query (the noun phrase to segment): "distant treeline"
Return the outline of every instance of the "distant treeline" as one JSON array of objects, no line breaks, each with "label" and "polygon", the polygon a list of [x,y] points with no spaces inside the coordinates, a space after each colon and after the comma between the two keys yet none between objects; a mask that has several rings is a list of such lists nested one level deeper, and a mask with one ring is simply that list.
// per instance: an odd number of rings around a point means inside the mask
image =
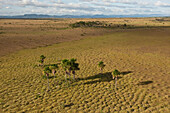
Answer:
[{"label": "distant treeline", "polygon": [[70,27],[74,28],[83,27],[90,27],[103,28],[117,28],[118,27],[119,28],[123,28],[128,26],[126,24],[118,25],[112,25],[112,23],[106,23],[98,21],[92,21],[84,22],[86,21],[81,21],[79,22],[75,22],[77,23],[70,24]]},{"label": "distant treeline", "polygon": [[[72,28],[85,27],[101,28],[108,28],[115,29],[113,28],[125,29],[129,29],[144,28],[169,28],[170,26],[151,26],[147,25],[147,22],[146,25],[141,26],[129,25],[125,23],[120,24],[106,23],[102,21],[101,22],[99,21],[85,21],[87,22],[83,21],[78,21],[80,22],[75,22],[75,23],[68,25]],[[168,20],[160,19],[156,19],[153,21],[159,21],[161,22],[166,21],[170,21]]]},{"label": "distant treeline", "polygon": [[70,23],[70,27],[74,28],[81,27],[100,27],[104,26],[104,23],[97,21],[92,21],[84,22],[86,21],[82,21],[78,22],[75,23],[71,24]]}]

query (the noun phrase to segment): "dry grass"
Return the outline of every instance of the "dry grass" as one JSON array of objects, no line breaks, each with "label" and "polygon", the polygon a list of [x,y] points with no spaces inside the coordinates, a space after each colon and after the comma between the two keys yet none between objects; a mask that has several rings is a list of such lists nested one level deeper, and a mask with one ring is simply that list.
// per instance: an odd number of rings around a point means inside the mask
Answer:
[{"label": "dry grass", "polygon": [[[64,112],[75,113],[79,112],[86,113],[100,113],[119,112],[123,113],[130,112],[157,112],[168,113],[170,105],[169,96],[169,90],[170,62],[169,58],[170,44],[170,35],[169,28],[163,29],[144,29],[124,31],[114,32],[111,34],[100,36],[94,36],[78,41],[65,42],[46,47],[41,47],[34,49],[26,49],[0,58],[0,102],[3,112],[57,112],[66,113]],[[76,76],[79,80],[68,85],[64,80],[64,71],[60,70],[57,73],[57,79],[50,79],[50,92],[46,92],[46,79],[42,78],[41,68],[34,66],[42,53],[47,57],[44,64],[55,63],[57,59],[72,58],[77,58],[77,60],[80,64],[80,71],[78,71]],[[121,71],[122,73],[118,80],[118,89],[114,90],[114,82],[111,78],[110,72],[114,70],[115,68]],[[98,67],[97,68],[98,61],[100,61],[103,60],[106,66],[102,75]],[[54,81],[60,81],[58,87],[53,86]]]},{"label": "dry grass", "polygon": [[116,27],[111,29],[107,29],[99,28],[101,29],[93,28],[81,28],[71,29],[68,25],[79,21],[99,21],[104,23],[109,24],[112,26],[117,26],[126,24],[135,27],[131,27],[135,30],[136,27],[141,27],[145,29],[150,29],[146,27],[148,26],[152,26],[159,27],[163,26],[166,27],[170,26],[170,18],[119,18],[115,18],[111,19],[54,19],[40,20],[14,19],[1,19],[0,24],[0,56],[3,56],[16,51],[28,48],[37,48],[35,47],[45,46],[62,42],[76,40],[91,36],[100,36],[104,34],[120,31],[126,31],[126,29],[121,29]]},{"label": "dry grass", "polygon": [[61,42],[76,40],[82,39],[82,38],[90,36],[98,36],[112,31],[114,30],[102,29],[93,29],[89,28],[85,29],[81,28],[75,29],[70,28],[69,25],[72,21],[72,20],[63,19],[49,20],[17,20],[8,19],[10,20],[4,19],[3,18],[0,22],[0,56],[3,56],[16,51],[28,48],[34,48],[42,46],[45,46],[58,43]]}]

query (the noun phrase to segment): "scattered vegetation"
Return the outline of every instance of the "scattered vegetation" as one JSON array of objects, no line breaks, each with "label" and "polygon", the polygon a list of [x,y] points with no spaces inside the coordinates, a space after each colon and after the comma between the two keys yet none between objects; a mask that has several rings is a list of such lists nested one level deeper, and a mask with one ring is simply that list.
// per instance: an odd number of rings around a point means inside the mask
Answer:
[{"label": "scattered vegetation", "polygon": [[[65,72],[65,79],[67,83],[67,75],[69,76],[69,80],[71,80],[71,73],[73,76],[74,81],[75,79],[75,75],[77,70],[80,70],[79,65],[80,64],[76,63],[77,59],[73,58],[69,60],[70,59],[67,59],[61,60],[61,63],[60,64],[63,69]],[[60,68],[58,66],[58,64],[48,64],[50,65],[45,65],[45,67],[43,71],[43,75],[44,73],[47,78],[48,90],[46,91],[49,91],[50,90],[49,85],[49,78],[50,72],[54,77],[55,78],[56,78],[55,73],[56,73],[56,69]],[[113,79],[115,79],[115,90],[116,88],[118,76],[119,75],[122,73],[120,72],[116,69],[112,72]],[[105,65],[103,61],[101,61],[98,63],[98,67],[100,68],[101,73],[103,73],[103,70],[106,65]],[[41,55],[40,58],[41,60],[40,61],[41,65],[39,66],[42,66],[45,58],[47,58],[43,55]]]},{"label": "scattered vegetation", "polygon": [[[77,113],[81,112],[88,113],[98,113],[102,112],[106,113],[123,112],[121,113],[132,112],[140,113],[147,112],[156,112],[169,113],[169,107],[168,82],[167,76],[169,69],[169,58],[163,56],[164,49],[169,50],[167,47],[168,43],[164,43],[166,47],[158,47],[162,50],[161,54],[155,50],[154,53],[147,51],[147,54],[137,54],[142,50],[136,51],[141,47],[152,44],[154,48],[154,44],[161,45],[164,39],[167,38],[167,41],[169,35],[165,36],[165,33],[158,36],[156,32],[149,33],[145,31],[142,33],[140,29],[139,34],[135,32],[118,32],[111,35],[96,37],[84,40],[73,42],[58,44],[47,47],[25,50],[12,54],[0,58],[0,75],[2,79],[0,81],[0,112],[11,112],[42,112],[73,113]],[[76,80],[68,85],[64,78],[65,73],[62,68],[62,64],[57,62],[56,58],[64,59],[66,56],[68,61],[72,58],[78,58],[77,62],[82,65],[78,65],[79,71],[76,70]],[[115,79],[113,80],[112,72],[114,68],[117,68],[123,70],[117,78],[117,89],[115,89]],[[40,54],[45,54],[46,58],[43,63],[43,64],[35,68],[32,68],[39,57]],[[104,64],[107,62],[104,68],[104,73],[100,74],[99,69],[96,69],[97,65],[101,59],[104,59]],[[43,69],[46,80],[41,78]],[[57,87],[52,86],[54,82],[57,82]],[[56,66],[57,63],[58,68],[53,69],[51,66]],[[122,25],[126,22],[118,23]],[[46,71],[47,66],[50,71]],[[73,75],[72,70],[69,75]],[[160,38],[162,35],[166,38]],[[134,47],[130,47],[132,43]],[[13,21],[11,25],[15,24]],[[151,23],[147,22],[149,26]],[[131,39],[133,36],[133,42]],[[147,42],[150,41],[154,42]]]},{"label": "scattered vegetation", "polygon": [[98,64],[99,67],[101,71],[102,74],[103,72],[103,68],[104,70],[105,65],[103,61],[100,61]]},{"label": "scattered vegetation", "polygon": [[115,78],[115,90],[116,88],[117,83],[118,75],[122,74],[116,69],[112,72],[113,78],[114,80]]}]

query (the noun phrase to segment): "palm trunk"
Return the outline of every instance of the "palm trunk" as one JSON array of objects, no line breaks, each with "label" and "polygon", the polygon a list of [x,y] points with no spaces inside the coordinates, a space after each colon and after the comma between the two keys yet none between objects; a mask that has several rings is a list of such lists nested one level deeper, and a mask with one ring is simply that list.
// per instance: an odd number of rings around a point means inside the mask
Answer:
[{"label": "palm trunk", "polygon": [[113,74],[113,76],[113,81],[115,78]]},{"label": "palm trunk", "polygon": [[65,71],[65,79],[67,82],[67,73],[69,72]]},{"label": "palm trunk", "polygon": [[115,88],[116,90],[117,82],[117,77],[116,75],[115,82]]},{"label": "palm trunk", "polygon": [[52,70],[52,72],[55,79],[55,70]]},{"label": "palm trunk", "polygon": [[101,67],[101,75],[103,73],[103,69]]},{"label": "palm trunk", "polygon": [[70,73],[68,73],[69,77],[70,81],[71,80],[71,76]]},{"label": "palm trunk", "polygon": [[56,79],[55,73],[57,73],[55,72],[57,71],[53,70],[52,71],[54,78],[54,84],[56,85],[55,79]]},{"label": "palm trunk", "polygon": [[49,76],[48,78],[49,75],[47,73],[46,77],[47,75],[47,84],[48,90],[47,91],[51,90],[50,89],[49,84]]},{"label": "palm trunk", "polygon": [[72,74],[73,74],[73,78],[75,81],[75,71],[73,69]]},{"label": "palm trunk", "polygon": [[43,66],[44,59],[40,60],[42,61],[41,66]]},{"label": "palm trunk", "polygon": [[75,74],[73,74],[73,78],[75,81]]},{"label": "palm trunk", "polygon": [[71,76],[70,75],[66,70],[65,78],[68,85],[69,83],[70,85],[70,80],[68,83],[67,80],[67,75]]},{"label": "palm trunk", "polygon": [[68,74],[69,76],[70,81],[71,79],[71,70],[69,70]]}]

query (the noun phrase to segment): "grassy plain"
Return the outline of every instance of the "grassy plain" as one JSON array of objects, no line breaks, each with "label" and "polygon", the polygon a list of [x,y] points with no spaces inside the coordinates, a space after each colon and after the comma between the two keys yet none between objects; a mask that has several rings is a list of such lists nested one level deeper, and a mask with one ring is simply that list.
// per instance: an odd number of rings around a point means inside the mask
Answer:
[{"label": "grassy plain", "polygon": [[[45,19],[47,20],[39,19],[8,19],[1,19],[0,22],[0,56],[3,56],[9,53],[28,48],[35,48],[41,46],[45,46],[62,42],[76,40],[91,36],[101,36],[101,35],[110,33],[118,31],[126,31],[132,29],[150,29],[150,27],[156,27],[154,28],[161,27],[169,27],[170,25],[170,18],[115,18],[110,19],[105,18],[105,19],[100,18],[102,19]],[[72,24],[80,21],[99,21],[106,24],[111,26],[113,28],[81,28],[73,29],[69,27],[69,24]],[[123,25],[131,26],[126,28],[122,27],[117,27]]]},{"label": "grassy plain", "polygon": [[[170,23],[169,21],[165,21],[157,24],[160,28],[154,28],[124,29],[116,28],[112,29],[102,28],[79,28],[73,29],[69,28],[60,30],[49,30],[45,27],[50,26],[43,24],[45,22],[52,22],[50,25],[55,27],[59,25],[53,25],[56,20],[11,20],[14,22],[18,22],[20,26],[12,28],[13,23],[2,27],[1,40],[8,38],[7,42],[1,42],[0,46],[3,47],[6,43],[9,47],[3,49],[5,50],[12,49],[17,52],[9,54],[9,52],[5,53],[1,50],[5,56],[0,57],[0,107],[3,112],[42,112],[81,113],[106,113],[121,112],[119,113],[134,112],[155,113],[159,112],[166,113],[170,112],[170,94],[169,89],[170,85],[169,81],[170,71],[170,28],[164,28],[159,26],[163,25],[168,27]],[[57,73],[57,78],[50,78],[50,92],[46,92],[47,86],[47,80],[42,77],[42,69],[39,67],[33,67],[37,64],[40,54],[44,54],[47,58],[45,60],[45,64],[54,63],[59,59],[70,58],[77,58],[77,60],[80,64],[80,71],[77,72],[76,76],[79,80],[68,85],[64,80],[64,72],[61,68]],[[139,26],[144,26],[146,22],[152,26],[158,22],[152,21],[156,18],[137,18],[128,20]],[[114,87],[114,81],[112,78],[111,73],[115,68],[122,72],[118,80],[117,91]],[[100,19],[98,20],[116,24],[124,24],[124,19]],[[98,62],[102,60],[106,65],[102,74],[101,75],[100,70],[97,66]],[[79,19],[66,20],[60,25],[64,28],[69,26],[67,25],[63,23],[72,23],[80,20]],[[10,45],[19,39],[19,42],[15,43],[15,47],[19,47],[17,44],[28,45],[18,49],[14,49]],[[37,21],[41,21],[44,30],[40,32]],[[22,27],[21,22],[25,21],[24,26],[28,24],[31,28]],[[56,43],[58,42],[63,42],[61,43],[45,47],[37,47]],[[58,88],[52,85],[58,80]],[[9,23],[9,20],[4,20],[0,23]],[[82,32],[86,32],[85,36],[81,36]],[[78,38],[72,39],[69,38],[74,36]],[[34,41],[27,42],[29,38]],[[66,39],[61,40],[64,36]],[[81,19],[85,21],[89,19]],[[29,49],[22,49],[24,48],[31,48]],[[82,37],[88,37],[83,39]],[[11,44],[7,43],[11,41]]]}]

